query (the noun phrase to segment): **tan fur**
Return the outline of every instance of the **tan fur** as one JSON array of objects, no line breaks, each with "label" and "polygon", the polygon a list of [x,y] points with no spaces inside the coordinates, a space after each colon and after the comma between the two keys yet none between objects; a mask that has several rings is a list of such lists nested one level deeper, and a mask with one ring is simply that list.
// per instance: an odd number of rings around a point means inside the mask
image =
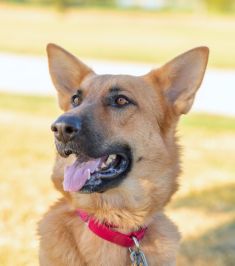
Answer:
[{"label": "tan fur", "polygon": [[[84,194],[64,192],[62,187],[64,167],[72,162],[74,158],[63,158],[58,155],[54,167],[52,178],[56,188],[62,192],[63,198],[51,208],[39,224],[40,244],[40,265],[45,266],[76,266],[80,265],[115,266],[131,265],[127,248],[119,247],[100,238],[91,232],[75,213],[77,207],[85,210],[101,222],[106,221],[118,225],[121,232],[129,232],[138,229],[146,224],[148,228],[144,238],[141,242],[141,246],[147,258],[149,265],[175,265],[176,255],[180,237],[176,227],[164,214],[163,208],[177,189],[177,178],[180,172],[179,159],[179,149],[175,135],[176,127],[180,114],[188,112],[191,107],[195,94],[202,81],[208,58],[208,49],[204,47],[194,49],[176,58],[161,68],[139,77],[124,75],[96,75],[92,70],[66,51],[56,45],[50,44],[48,48],[49,67],[53,82],[58,91],[60,107],[65,111],[75,115],[82,110],[88,110],[95,113],[95,122],[97,127],[106,129],[107,141],[124,140],[128,142],[133,149],[134,163],[132,170],[120,185],[103,193]],[[132,107],[123,113],[115,113],[102,106],[101,101],[111,86],[124,87],[124,94],[137,102],[139,107]],[[80,108],[71,109],[69,100],[78,88],[82,88],[85,94],[85,99]]]}]

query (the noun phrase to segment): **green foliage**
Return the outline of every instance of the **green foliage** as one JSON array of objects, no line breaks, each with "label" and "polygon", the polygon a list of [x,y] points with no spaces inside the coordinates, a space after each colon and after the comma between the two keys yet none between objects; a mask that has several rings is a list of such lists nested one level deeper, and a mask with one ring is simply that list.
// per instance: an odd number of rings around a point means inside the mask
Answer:
[{"label": "green foliage", "polygon": [[66,9],[67,7],[76,6],[99,6],[104,7],[108,6],[112,7],[117,6],[117,1],[115,0],[4,0],[7,2],[11,2],[28,4],[45,5],[52,5],[56,7],[57,9],[62,10]]},{"label": "green foliage", "polygon": [[114,6],[118,3],[115,3],[118,1],[112,0],[81,0],[79,4],[81,5],[88,6]]},{"label": "green foliage", "polygon": [[209,11],[226,12],[230,12],[235,11],[235,1],[233,0],[204,0],[205,3],[207,8]]},{"label": "green foliage", "polygon": [[53,5],[60,11],[64,11],[65,9],[71,5],[71,0],[51,0]]},{"label": "green foliage", "polygon": [[[161,8],[166,10],[177,11],[194,11],[201,10],[203,7],[210,12],[217,12],[228,13],[235,12],[235,0],[166,0]],[[120,7],[119,0],[5,0],[5,2],[12,2],[41,5],[53,5],[58,9],[63,11],[68,7],[75,6],[80,7],[85,6],[108,7]],[[144,4],[138,5],[138,1],[133,1],[131,6],[129,7],[133,9],[137,7],[140,8],[144,8]]]}]

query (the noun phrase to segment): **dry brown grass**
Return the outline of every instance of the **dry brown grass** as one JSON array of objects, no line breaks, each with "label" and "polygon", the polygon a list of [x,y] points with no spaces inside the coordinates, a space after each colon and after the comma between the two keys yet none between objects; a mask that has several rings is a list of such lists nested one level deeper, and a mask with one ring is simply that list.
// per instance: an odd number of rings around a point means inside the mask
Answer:
[{"label": "dry brown grass", "polygon": [[[183,159],[184,173],[181,178],[181,188],[166,211],[178,225],[183,235],[183,241],[178,259],[179,265],[212,266],[225,266],[234,265],[235,257],[234,253],[235,245],[235,166],[234,162],[235,154],[235,119],[224,117],[194,114],[184,118],[180,125],[181,143],[185,146]],[[1,266],[31,266],[37,265],[37,252],[38,244],[36,232],[36,223],[48,207],[59,196],[52,186],[49,178],[53,162],[54,152],[53,139],[49,129],[50,124],[59,112],[56,108],[56,102],[53,98],[10,95],[0,94],[0,147],[1,164],[0,177],[0,261]]]}]

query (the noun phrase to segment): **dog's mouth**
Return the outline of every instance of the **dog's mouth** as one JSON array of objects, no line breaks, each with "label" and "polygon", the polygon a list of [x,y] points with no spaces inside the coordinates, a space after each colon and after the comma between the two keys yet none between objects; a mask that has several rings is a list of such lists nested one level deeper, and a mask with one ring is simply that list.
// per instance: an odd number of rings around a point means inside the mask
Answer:
[{"label": "dog's mouth", "polygon": [[108,155],[105,155],[95,159],[93,158],[82,162],[78,159],[71,165],[65,168],[64,179],[63,186],[65,191],[74,192],[90,193],[95,192],[103,192],[110,188],[117,186],[123,179],[129,171],[131,166],[131,155],[128,151],[125,153],[120,153],[116,154],[112,153]]}]

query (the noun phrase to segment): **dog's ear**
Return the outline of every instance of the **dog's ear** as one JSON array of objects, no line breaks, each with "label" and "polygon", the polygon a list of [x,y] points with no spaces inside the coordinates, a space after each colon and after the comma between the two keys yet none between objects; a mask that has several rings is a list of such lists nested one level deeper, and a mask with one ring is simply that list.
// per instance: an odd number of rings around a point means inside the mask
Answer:
[{"label": "dog's ear", "polygon": [[163,66],[159,69],[153,70],[149,73],[151,79],[155,81],[162,91],[166,99],[173,107],[174,112],[178,115],[182,114],[186,114],[190,109],[193,103],[195,95],[202,82],[207,64],[209,52],[209,49],[206,47],[198,47],[180,55],[169,62]]},{"label": "dog's ear", "polygon": [[74,56],[62,48],[54,44],[47,44],[47,50],[49,69],[52,80],[58,92],[58,96],[59,104],[62,110],[67,111],[70,105],[70,100],[71,96],[75,93],[83,79],[89,74],[94,73],[91,69],[78,59]]}]

